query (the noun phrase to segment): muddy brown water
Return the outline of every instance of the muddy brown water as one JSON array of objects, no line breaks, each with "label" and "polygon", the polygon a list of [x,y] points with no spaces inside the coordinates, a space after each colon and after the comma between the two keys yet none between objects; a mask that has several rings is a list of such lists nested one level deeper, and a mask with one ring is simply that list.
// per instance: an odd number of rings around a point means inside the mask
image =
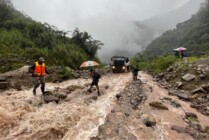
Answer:
[{"label": "muddy brown water", "polygon": [[[115,96],[116,94],[120,93],[131,79],[131,73],[127,73],[123,74],[112,74],[102,77],[100,81],[100,86],[108,85],[110,87],[106,90],[102,90],[102,95],[96,100],[91,101],[88,105],[85,101],[87,97],[85,89],[76,90],[76,91],[68,95],[70,99],[69,101],[61,102],[59,104],[53,103],[44,104],[40,106],[35,105],[41,100],[40,89],[37,90],[38,94],[35,98],[32,94],[32,89],[20,91],[11,90],[5,91],[0,94],[0,140],[88,140],[92,137],[97,136],[98,132],[98,126],[104,123],[107,115],[112,109],[116,101]],[[183,120],[184,114],[183,110],[179,108],[175,108],[165,101],[165,105],[169,107],[169,111],[161,110],[156,110],[150,107],[148,104],[153,101],[159,101],[159,98],[168,97],[167,90],[166,90],[158,86],[158,84],[154,82],[151,76],[141,71],[139,75],[144,87],[144,91],[149,97],[141,107],[141,111],[146,114],[154,116],[156,120],[157,124],[155,129],[147,127],[143,124],[141,120],[137,120],[133,119],[133,121],[129,123],[130,131],[132,133],[140,140],[192,140],[193,138],[186,134],[180,134],[170,129],[171,125],[187,126]],[[73,85],[84,87],[86,84],[92,81],[89,79],[78,79],[74,80],[70,80],[59,84],[49,83],[46,84],[47,90],[54,90],[56,87],[63,88]],[[194,109],[190,107],[188,102],[181,101],[175,97],[170,97],[174,100],[177,100],[185,110],[197,114],[201,125],[205,126],[209,124],[209,118],[199,113]],[[152,87],[152,91],[149,89]],[[95,93],[90,93],[97,95]]]},{"label": "muddy brown water", "polygon": [[[39,107],[33,106],[27,102],[32,102],[37,103],[41,98],[40,92],[41,93],[40,89],[37,90],[38,95],[35,98],[32,94],[32,89],[28,90],[20,91],[13,91],[11,90],[1,93],[0,98],[0,121],[4,122],[2,126],[0,138],[2,140],[8,140],[12,139],[17,140],[26,140],[30,139],[39,140],[60,140],[87,140],[91,137],[97,135],[98,131],[98,126],[104,123],[105,118],[112,108],[115,101],[115,95],[122,91],[128,81],[130,81],[130,75],[126,73],[127,74],[119,74],[113,75],[103,76],[100,81],[100,86],[108,85],[110,87],[106,90],[103,90],[103,95],[99,97],[96,101],[92,101],[89,105],[85,103],[86,95],[85,89],[78,90],[75,92],[70,94],[71,98],[68,102],[62,102],[58,104],[54,103],[44,104]],[[64,82],[59,84],[49,83],[46,84],[46,90],[54,90],[56,87],[63,88],[74,85],[78,86],[85,87],[85,84],[92,82],[90,79],[77,79]]]}]

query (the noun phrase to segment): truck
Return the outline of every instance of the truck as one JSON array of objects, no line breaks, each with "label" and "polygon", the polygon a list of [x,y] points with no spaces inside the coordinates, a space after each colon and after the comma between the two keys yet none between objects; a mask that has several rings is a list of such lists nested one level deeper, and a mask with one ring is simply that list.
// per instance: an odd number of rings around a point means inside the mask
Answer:
[{"label": "truck", "polygon": [[120,72],[129,72],[130,68],[129,62],[129,58],[124,56],[114,56],[110,58],[112,59],[111,60],[110,65],[113,73]]}]

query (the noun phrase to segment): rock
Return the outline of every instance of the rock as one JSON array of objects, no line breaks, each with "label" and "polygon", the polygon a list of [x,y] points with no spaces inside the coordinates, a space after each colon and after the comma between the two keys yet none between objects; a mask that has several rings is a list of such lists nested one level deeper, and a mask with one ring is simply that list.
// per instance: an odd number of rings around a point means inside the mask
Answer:
[{"label": "rock", "polygon": [[205,74],[201,74],[198,76],[202,79],[206,78],[207,76]]},{"label": "rock", "polygon": [[93,96],[92,98],[93,100],[97,100],[98,98],[98,96]]},{"label": "rock", "polygon": [[209,91],[209,84],[205,85],[201,85],[202,89],[208,93]]},{"label": "rock", "polygon": [[59,98],[64,99],[67,97],[67,94],[62,92],[60,93],[54,93],[55,96]]},{"label": "rock", "polygon": [[176,96],[177,95],[175,91],[176,90],[170,90],[169,89],[168,94],[172,96]]},{"label": "rock", "polygon": [[162,78],[163,76],[164,78],[164,73],[161,73],[157,75]]},{"label": "rock", "polygon": [[190,74],[189,73],[185,75],[181,78],[185,81],[190,81],[195,79],[197,77],[195,75],[191,74]]},{"label": "rock", "polygon": [[173,130],[179,133],[186,133],[186,128],[184,127],[179,126],[175,125],[172,125],[171,128],[171,130]]},{"label": "rock", "polygon": [[7,89],[8,88],[9,84],[8,82],[0,82],[0,89]]},{"label": "rock", "polygon": [[162,99],[170,101],[173,99],[169,97],[165,97]]},{"label": "rock", "polygon": [[156,125],[156,121],[153,116],[145,114],[143,114],[142,117],[142,119],[144,123],[147,127],[151,127]]},{"label": "rock", "polygon": [[188,112],[184,113],[186,114],[186,118],[190,117],[198,119],[196,118],[198,118],[196,114],[194,113]]},{"label": "rock", "polygon": [[6,80],[6,78],[2,76],[0,76],[0,82],[5,82]]},{"label": "rock", "polygon": [[155,108],[159,109],[168,110],[168,107],[159,102],[151,102],[153,103],[149,103],[149,105]]},{"label": "rock", "polygon": [[187,94],[183,91],[177,90],[179,91],[174,91],[176,92],[176,96],[180,99],[189,101],[190,99],[188,94]]},{"label": "rock", "polygon": [[78,73],[74,72],[73,74],[72,72],[73,77],[78,78],[80,78],[82,76]]},{"label": "rock", "polygon": [[171,105],[177,108],[182,106],[181,105],[181,104],[174,100],[172,102],[171,100]]},{"label": "rock", "polygon": [[209,126],[206,126],[203,131],[208,134],[209,134]]},{"label": "rock", "polygon": [[45,95],[43,98],[46,103],[53,102],[54,102],[58,103],[59,102],[59,98],[52,95]]},{"label": "rock", "polygon": [[192,99],[198,99],[200,96],[200,94],[195,94],[190,97]]},{"label": "rock", "polygon": [[179,98],[180,99],[189,101],[190,99],[188,95],[184,94],[179,94],[177,95]]},{"label": "rock", "polygon": [[43,94],[47,95],[51,95],[55,94],[51,91],[45,91],[45,93]]},{"label": "rock", "polygon": [[177,88],[181,88],[183,85],[183,83],[181,82],[176,82],[177,86]]},{"label": "rock", "polygon": [[41,99],[37,99],[39,100],[31,101],[31,104],[35,107],[40,107],[43,103]]},{"label": "rock", "polygon": [[200,93],[207,93],[207,91],[205,91],[202,87],[198,87],[200,88],[194,89],[191,93],[191,94]]},{"label": "rock", "polygon": [[167,72],[169,72],[173,71],[173,67],[171,65],[167,70]]}]

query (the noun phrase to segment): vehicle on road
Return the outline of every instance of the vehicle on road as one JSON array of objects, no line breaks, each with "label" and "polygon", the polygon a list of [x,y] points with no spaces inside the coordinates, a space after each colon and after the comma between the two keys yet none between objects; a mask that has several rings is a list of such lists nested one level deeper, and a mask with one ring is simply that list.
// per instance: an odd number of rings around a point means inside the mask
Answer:
[{"label": "vehicle on road", "polygon": [[128,72],[130,70],[129,59],[128,57],[122,56],[114,56],[110,58],[112,59],[111,60],[110,65],[113,73],[120,72]]}]

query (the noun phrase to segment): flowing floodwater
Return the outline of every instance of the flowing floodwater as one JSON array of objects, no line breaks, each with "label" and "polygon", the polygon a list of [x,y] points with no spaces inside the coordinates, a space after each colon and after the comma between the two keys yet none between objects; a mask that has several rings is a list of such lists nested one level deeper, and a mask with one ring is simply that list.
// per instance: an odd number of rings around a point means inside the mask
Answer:
[{"label": "flowing floodwater", "polygon": [[[102,93],[103,94],[96,99],[92,100],[92,97],[96,97],[96,90],[92,93],[87,93],[87,84],[92,81],[89,79],[80,79],[70,80],[59,84],[49,83],[46,86],[49,91],[59,88],[64,89],[70,86],[76,86],[81,87],[70,93],[65,101],[61,101],[57,104],[53,102],[46,104],[41,104],[42,100],[40,88],[37,92],[39,93],[35,98],[32,94],[32,90],[14,91],[11,90],[0,93],[0,140],[87,140],[98,135],[98,126],[104,123],[107,115],[115,105],[115,95],[122,91],[130,80],[131,82],[131,73],[122,73],[124,74],[119,74],[103,76],[100,81],[100,85]],[[193,138],[187,134],[183,133],[178,133],[170,129],[172,125],[177,125],[185,128],[187,125],[183,120],[185,114],[181,108],[175,108],[168,102],[163,102],[170,110],[156,110],[149,106],[150,102],[160,101],[160,98],[167,97],[169,96],[172,100],[177,100],[187,112],[192,112],[197,115],[201,125],[204,127],[208,125],[209,121],[208,117],[203,115],[190,107],[190,103],[182,101],[176,97],[168,95],[168,91],[158,85],[158,83],[154,82],[151,76],[141,71],[139,75],[143,85],[143,92],[147,94],[147,100],[141,104],[141,108],[140,111],[144,114],[150,115],[154,117],[156,121],[156,127],[152,128],[144,125],[141,118],[134,118],[125,124],[130,128],[130,133],[134,134],[138,140],[171,140],[175,139],[182,140],[193,140]],[[106,89],[103,87],[109,87],[110,87]]]},{"label": "flowing floodwater", "polygon": [[32,89],[28,90],[18,91],[6,91],[0,94],[0,100],[0,140],[29,140],[27,139],[39,140],[87,140],[91,137],[97,135],[98,131],[98,126],[104,123],[105,118],[112,108],[115,100],[115,95],[121,91],[122,91],[128,81],[130,81],[131,75],[128,73],[124,74],[120,74],[105,76],[102,77],[99,83],[101,87],[106,86],[110,87],[107,89],[102,88],[102,95],[96,100],[92,100],[87,103],[86,101],[91,95],[96,95],[96,91],[87,96],[86,91],[86,84],[91,82],[90,79],[82,79],[70,80],[59,84],[47,83],[46,86],[47,90],[53,90],[57,88],[65,88],[69,86],[74,85],[84,87],[75,91],[68,95],[70,100],[58,103],[60,104],[52,103],[44,104],[40,105],[41,100],[40,89],[37,90],[38,95],[35,98],[32,94]]}]

